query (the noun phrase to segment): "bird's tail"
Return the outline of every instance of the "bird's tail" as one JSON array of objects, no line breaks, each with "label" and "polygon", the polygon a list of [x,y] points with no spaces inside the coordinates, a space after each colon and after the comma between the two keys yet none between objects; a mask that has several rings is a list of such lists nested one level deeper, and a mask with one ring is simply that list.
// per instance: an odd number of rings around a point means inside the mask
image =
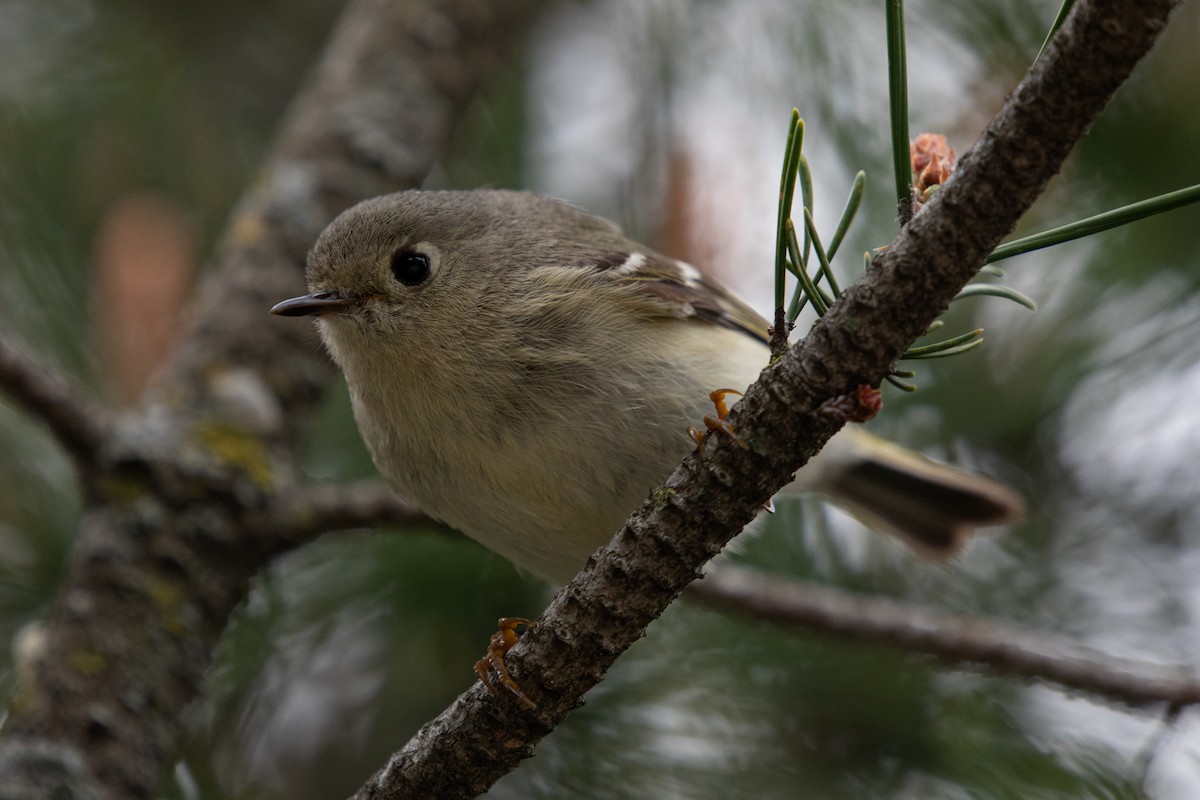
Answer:
[{"label": "bird's tail", "polygon": [[924,556],[942,560],[957,554],[977,527],[1015,522],[1023,516],[1023,502],[1014,491],[995,481],[933,461],[871,435],[855,426],[841,431],[797,476],[796,490],[821,492],[871,528],[896,536]]}]

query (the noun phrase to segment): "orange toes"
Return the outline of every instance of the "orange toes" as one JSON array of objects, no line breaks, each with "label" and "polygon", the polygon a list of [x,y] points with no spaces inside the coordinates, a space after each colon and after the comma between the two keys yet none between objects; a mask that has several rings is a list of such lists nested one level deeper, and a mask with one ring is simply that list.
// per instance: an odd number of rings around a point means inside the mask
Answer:
[{"label": "orange toes", "polygon": [[524,693],[510,673],[504,661],[505,654],[519,641],[518,627],[531,628],[534,623],[527,619],[516,617],[505,617],[498,620],[498,630],[492,635],[486,653],[475,665],[474,670],[476,675],[492,694],[499,694],[497,682],[511,693],[527,708],[536,708],[537,704]]},{"label": "orange toes", "polygon": [[703,421],[706,427],[706,431],[702,432],[694,428],[688,428],[688,433],[698,446],[708,431],[718,431],[730,436],[741,448],[747,448],[746,444],[738,438],[732,425],[725,421],[730,411],[725,399],[729,395],[741,396],[742,392],[734,389],[724,388],[713,390],[709,395],[716,412],[716,416],[708,415],[704,416]]}]

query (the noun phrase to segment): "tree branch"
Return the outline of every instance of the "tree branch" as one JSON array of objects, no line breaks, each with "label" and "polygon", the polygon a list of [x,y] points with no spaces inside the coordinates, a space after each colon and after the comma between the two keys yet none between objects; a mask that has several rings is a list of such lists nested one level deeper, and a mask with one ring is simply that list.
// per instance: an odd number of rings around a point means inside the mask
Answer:
[{"label": "tree branch", "polygon": [[398,497],[389,486],[379,480],[365,480],[350,484],[300,487],[276,497],[266,512],[268,519],[262,526],[282,541],[298,546],[326,532],[351,528],[375,527],[384,525],[442,527],[439,523]]},{"label": "tree branch", "polygon": [[630,518],[611,544],[599,550],[507,657],[510,670],[538,707],[529,711],[508,694],[492,696],[478,683],[426,726],[357,793],[358,798],[465,798],[479,795],[531,753],[532,745],[561,722],[612,664],[699,572],[701,568],[847,419],[856,416],[856,388],[878,385],[902,352],[926,330],[1035,199],[1115,91],[1154,42],[1175,3],[1168,0],[1103,0],[1077,3],[1071,15],[951,177],[869,270],[783,359],[767,368],[729,417],[741,441],[712,436]]},{"label": "tree branch", "polygon": [[850,640],[890,645],[906,651],[925,654],[951,666],[982,665],[995,672],[1046,681],[1140,707],[1157,704],[1180,706],[1200,702],[1200,681],[1183,668],[1171,668],[1129,659],[1120,659],[1076,643],[977,618],[952,615],[900,601],[868,597],[832,587],[788,581],[753,570],[726,564],[689,586],[687,594],[709,604],[762,619]]},{"label": "tree branch", "polygon": [[99,448],[109,431],[109,422],[105,413],[95,407],[56,373],[36,362],[8,331],[0,327],[0,387],[24,410],[43,421],[53,435],[84,471],[88,471],[94,462]]},{"label": "tree branch", "polygon": [[296,325],[273,324],[266,311],[279,299],[302,291],[305,252],[331,217],[359,199],[420,184],[446,144],[462,110],[496,69],[543,2],[539,0],[356,0],[348,6],[308,87],[298,96],[262,173],[239,207],[198,292],[194,324],[156,388],[105,437],[96,429],[89,436],[103,439],[94,484],[58,598],[45,623],[45,647],[28,671],[32,677],[11,702],[0,747],[0,797],[152,797],[177,746],[183,709],[196,697],[216,642],[256,571],[289,542],[265,530],[275,498],[291,490],[298,480],[295,452],[333,372],[310,331]]}]

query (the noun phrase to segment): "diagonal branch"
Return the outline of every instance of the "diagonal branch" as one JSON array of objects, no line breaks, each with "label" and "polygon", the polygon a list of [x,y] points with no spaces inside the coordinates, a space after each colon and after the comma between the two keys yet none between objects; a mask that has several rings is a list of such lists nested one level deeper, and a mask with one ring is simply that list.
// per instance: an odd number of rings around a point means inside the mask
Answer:
[{"label": "diagonal branch", "polygon": [[758,618],[844,639],[890,645],[906,651],[928,655],[950,666],[982,665],[998,673],[1047,681],[1139,707],[1157,704],[1179,706],[1200,703],[1200,680],[1182,668],[1169,668],[1141,661],[1120,659],[1085,646],[1003,624],[972,617],[952,615],[901,601],[869,597],[839,589],[782,579],[726,563],[689,587],[688,595],[712,605]]},{"label": "diagonal branch", "polygon": [[9,332],[0,328],[0,388],[23,409],[44,422],[52,434],[84,470],[89,469],[94,462],[98,450],[108,433],[109,423],[106,414],[84,398],[58,374],[35,361]]},{"label": "diagonal branch", "polygon": [[562,721],[612,664],[754,514],[858,409],[857,388],[878,385],[904,350],[927,328],[984,262],[987,254],[1016,224],[1160,32],[1176,2],[1169,0],[1095,0],[1080,3],[952,176],[871,268],[785,357],[767,368],[729,417],[741,442],[712,437],[647,500],[609,545],[599,550],[510,653],[507,664],[537,707],[529,711],[508,695],[491,696],[477,683],[425,727],[358,792],[357,798],[464,798],[479,795],[531,753],[532,746]]}]

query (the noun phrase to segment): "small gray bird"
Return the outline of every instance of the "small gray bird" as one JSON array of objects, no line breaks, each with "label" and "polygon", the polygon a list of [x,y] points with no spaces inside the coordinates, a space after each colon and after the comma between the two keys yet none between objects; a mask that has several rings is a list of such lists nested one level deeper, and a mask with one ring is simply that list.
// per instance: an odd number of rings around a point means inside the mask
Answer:
[{"label": "small gray bird", "polygon": [[[401,496],[523,568],[555,584],[566,583],[694,446],[686,431],[712,410],[709,392],[722,387],[746,388],[768,362],[767,323],[742,301],[686,263],[662,255],[627,238],[616,226],[562,202],[526,192],[481,191],[406,191],[365,201],[344,212],[321,234],[308,258],[307,279],[311,294],[283,301],[271,313],[317,316],[321,336],[348,380],[356,421],[376,465]],[[848,426],[799,472],[789,490],[821,492],[876,529],[897,536],[926,556],[945,558],[957,552],[974,527],[1011,522],[1021,515],[1021,500],[1009,489],[992,481],[941,465]]]}]

